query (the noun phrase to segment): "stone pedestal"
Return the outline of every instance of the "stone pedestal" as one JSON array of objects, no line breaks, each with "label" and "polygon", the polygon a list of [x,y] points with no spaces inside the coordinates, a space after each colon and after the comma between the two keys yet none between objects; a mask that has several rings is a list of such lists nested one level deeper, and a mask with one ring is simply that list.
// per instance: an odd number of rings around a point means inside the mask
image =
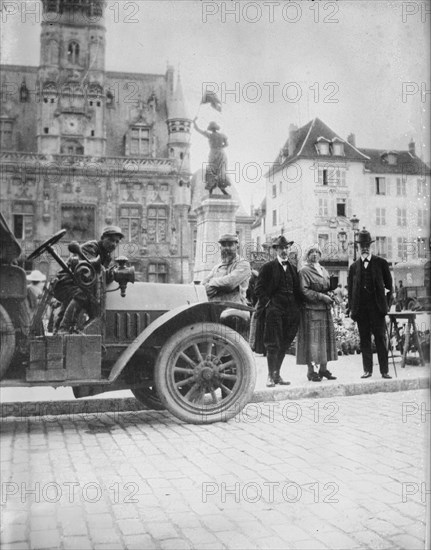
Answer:
[{"label": "stone pedestal", "polygon": [[200,282],[209,273],[216,263],[220,262],[220,248],[218,242],[219,237],[225,233],[235,234],[236,230],[235,215],[240,204],[230,198],[218,198],[212,197],[203,200],[200,206],[196,209],[197,219],[197,233],[196,252],[194,268],[194,282]]}]

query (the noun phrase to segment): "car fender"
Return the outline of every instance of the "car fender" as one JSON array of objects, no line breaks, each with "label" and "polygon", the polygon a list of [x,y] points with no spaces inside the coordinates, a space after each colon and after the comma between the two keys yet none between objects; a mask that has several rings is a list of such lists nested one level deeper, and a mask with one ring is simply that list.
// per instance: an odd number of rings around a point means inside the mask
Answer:
[{"label": "car fender", "polygon": [[201,322],[205,322],[209,324],[222,324],[221,317],[222,312],[229,308],[245,311],[253,311],[253,308],[242,304],[231,302],[202,302],[202,303],[180,306],[163,314],[142,331],[120,356],[117,359],[111,371],[108,381],[111,383],[115,381],[138,349],[146,343],[154,345],[158,343],[161,344],[179,329],[190,324]]}]

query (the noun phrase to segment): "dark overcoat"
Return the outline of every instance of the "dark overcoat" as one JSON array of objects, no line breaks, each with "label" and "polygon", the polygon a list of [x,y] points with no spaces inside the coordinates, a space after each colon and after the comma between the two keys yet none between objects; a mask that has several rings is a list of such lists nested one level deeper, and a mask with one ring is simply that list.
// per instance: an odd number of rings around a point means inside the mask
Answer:
[{"label": "dark overcoat", "polygon": [[[263,338],[265,326],[266,310],[270,303],[276,304],[277,300],[276,294],[280,287],[284,273],[283,267],[279,263],[278,258],[263,265],[258,276],[255,287],[255,294],[258,299],[253,321],[256,325],[254,342],[250,342],[252,349],[257,353],[265,353]],[[295,299],[299,305],[301,302],[301,296],[297,269],[289,262],[286,269],[289,269],[292,277],[293,285],[293,291]]]},{"label": "dark overcoat", "polygon": [[[387,314],[389,307],[390,300],[393,290],[393,284],[388,262],[385,259],[378,256],[372,255],[367,269],[370,269],[373,281],[375,303],[378,309],[383,316]],[[357,321],[360,305],[361,271],[361,257],[350,266],[348,277],[348,301],[352,319]]]}]

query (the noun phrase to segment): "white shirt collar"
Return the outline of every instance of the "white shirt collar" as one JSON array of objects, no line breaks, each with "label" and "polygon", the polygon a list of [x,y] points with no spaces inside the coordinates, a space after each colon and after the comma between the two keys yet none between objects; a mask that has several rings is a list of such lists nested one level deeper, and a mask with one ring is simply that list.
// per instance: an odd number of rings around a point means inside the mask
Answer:
[{"label": "white shirt collar", "polygon": [[371,260],[372,254],[373,253],[370,253],[368,254],[361,255],[361,260],[363,261],[367,258],[369,262]]},{"label": "white shirt collar", "polygon": [[287,264],[285,265],[284,266],[282,262],[289,261],[286,259],[287,260],[283,260],[278,254],[277,257],[277,258],[280,264],[283,268],[285,268]]}]

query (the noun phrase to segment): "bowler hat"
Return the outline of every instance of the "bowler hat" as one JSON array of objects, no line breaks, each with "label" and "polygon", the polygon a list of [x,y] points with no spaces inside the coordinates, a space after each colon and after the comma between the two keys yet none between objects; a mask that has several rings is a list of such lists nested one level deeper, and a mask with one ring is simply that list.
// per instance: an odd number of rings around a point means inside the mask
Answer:
[{"label": "bowler hat", "polygon": [[358,233],[357,243],[360,245],[361,244],[370,244],[375,241],[371,239],[371,233],[364,229]]},{"label": "bowler hat", "polygon": [[111,225],[112,226],[107,226],[103,229],[102,233],[102,237],[105,236],[113,235],[117,235],[121,237],[122,238],[124,238],[124,234],[122,233],[121,228],[117,226]]},{"label": "bowler hat", "polygon": [[225,242],[234,242],[238,243],[239,241],[238,236],[235,234],[224,234],[219,238],[218,242],[220,243]]},{"label": "bowler hat", "polygon": [[290,246],[295,242],[293,241],[287,241],[287,239],[283,236],[285,235],[279,235],[281,236],[275,238],[272,243],[272,248],[282,247],[286,247]]},{"label": "bowler hat", "polygon": [[41,271],[37,270],[34,270],[26,277],[27,281],[34,282],[42,282],[46,281],[46,277]]}]

